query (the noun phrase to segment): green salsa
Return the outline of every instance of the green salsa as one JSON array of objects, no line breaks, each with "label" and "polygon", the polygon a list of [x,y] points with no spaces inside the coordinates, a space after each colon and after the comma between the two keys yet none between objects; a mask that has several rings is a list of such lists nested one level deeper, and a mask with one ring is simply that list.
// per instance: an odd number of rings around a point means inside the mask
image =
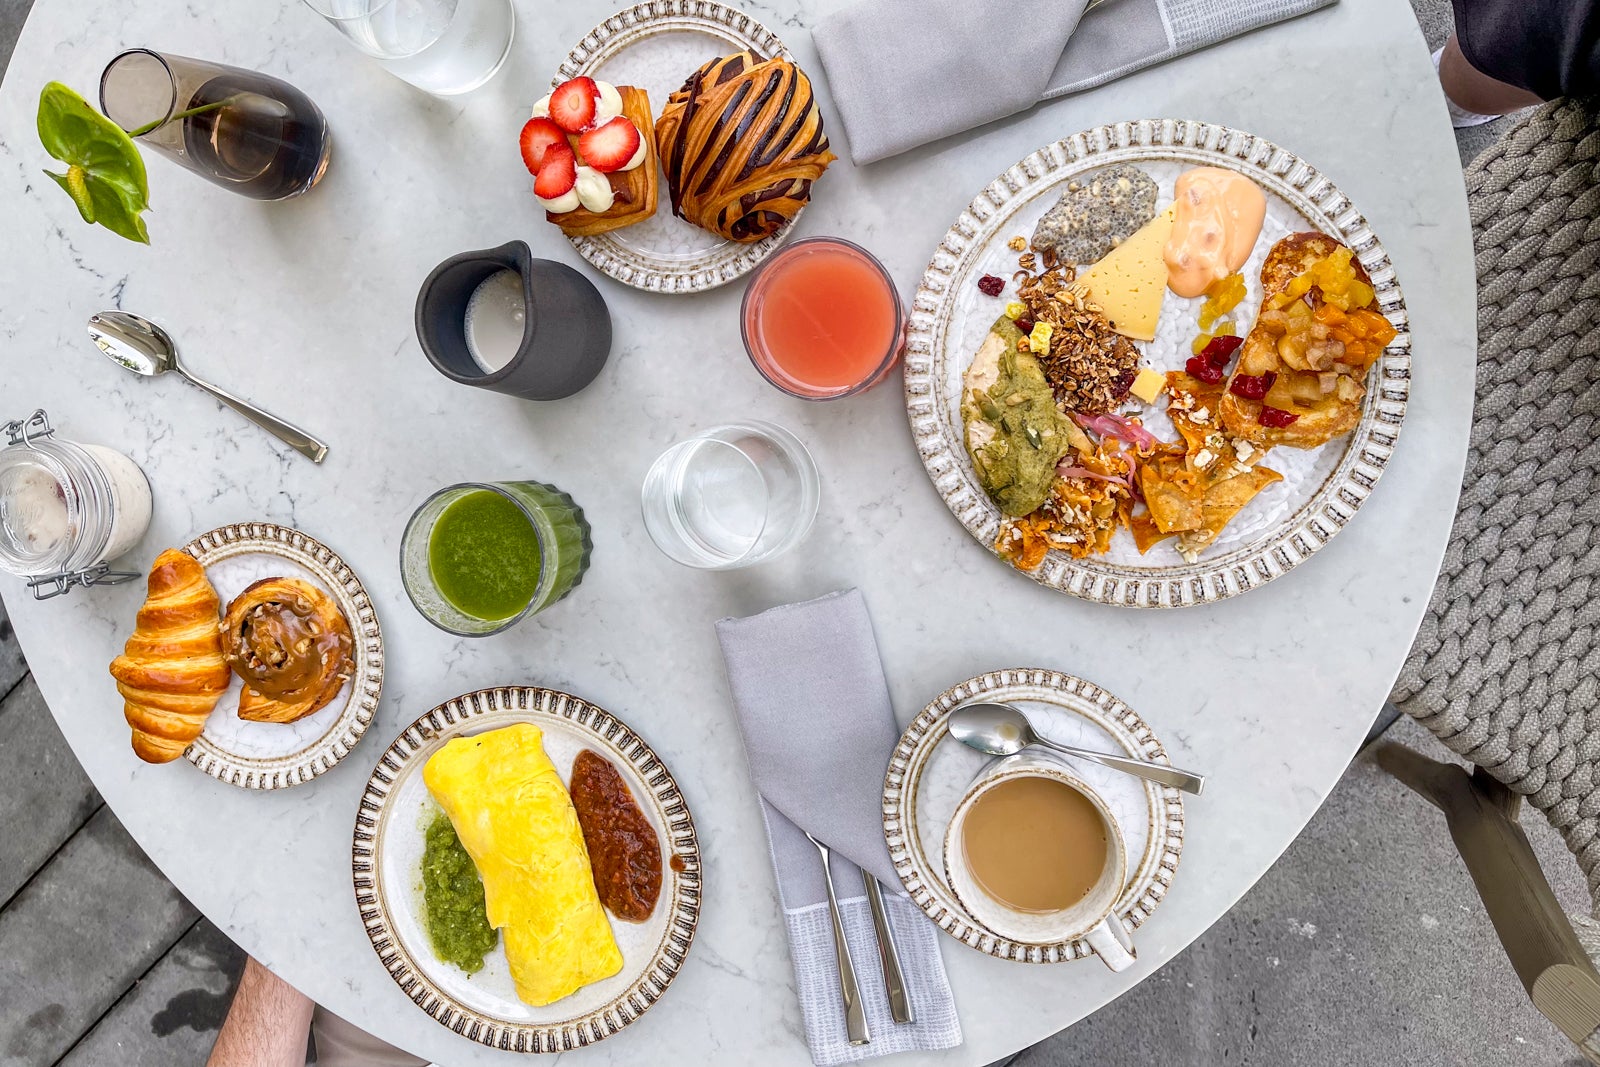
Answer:
[{"label": "green salsa", "polygon": [[495,947],[499,936],[487,919],[483,885],[477,869],[459,839],[448,817],[441,812],[436,814],[426,831],[422,870],[427,927],[434,950],[439,957],[471,974],[482,969],[485,955]]},{"label": "green salsa", "polygon": [[528,606],[539,589],[542,566],[542,553],[537,532],[522,508],[498,492],[485,489],[471,492],[449,504],[437,518],[429,539],[429,572],[440,594],[456,609],[473,618],[490,621],[512,618]]}]

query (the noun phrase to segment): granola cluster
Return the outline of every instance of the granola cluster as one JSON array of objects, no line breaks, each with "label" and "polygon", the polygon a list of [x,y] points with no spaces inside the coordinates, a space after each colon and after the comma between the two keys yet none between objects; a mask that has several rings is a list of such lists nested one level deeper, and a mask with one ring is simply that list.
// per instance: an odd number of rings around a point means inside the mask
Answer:
[{"label": "granola cluster", "polygon": [[1017,276],[1019,301],[1025,306],[1028,321],[1050,325],[1048,351],[1034,351],[1064,410],[1090,415],[1105,413],[1120,404],[1137,374],[1140,353],[1131,341],[1113,330],[1107,318],[1073,287],[1074,273],[1072,267],[1049,267],[1037,274],[1030,274],[1034,253],[1024,253]]}]

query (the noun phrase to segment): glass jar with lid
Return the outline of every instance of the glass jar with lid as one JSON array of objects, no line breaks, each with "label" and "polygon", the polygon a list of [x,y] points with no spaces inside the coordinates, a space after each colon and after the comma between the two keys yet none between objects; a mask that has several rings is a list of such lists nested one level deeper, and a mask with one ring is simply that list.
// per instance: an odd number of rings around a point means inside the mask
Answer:
[{"label": "glass jar with lid", "polygon": [[109,447],[76,443],[56,437],[42,409],[23,421],[3,425],[9,444],[0,451],[0,569],[28,578],[36,596],[43,598],[67,591],[72,585],[111,584],[137,577],[137,573],[111,572],[108,564],[131,550],[147,530],[153,508],[150,487],[141,469],[127,456]]}]

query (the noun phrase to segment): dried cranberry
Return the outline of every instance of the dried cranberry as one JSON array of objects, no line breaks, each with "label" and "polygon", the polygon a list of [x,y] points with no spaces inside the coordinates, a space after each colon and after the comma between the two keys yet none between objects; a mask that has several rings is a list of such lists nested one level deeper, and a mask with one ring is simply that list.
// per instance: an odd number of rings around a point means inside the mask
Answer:
[{"label": "dried cranberry", "polygon": [[1220,335],[1212,338],[1200,353],[1201,357],[1212,365],[1224,369],[1234,353],[1242,344],[1243,339],[1237,336]]},{"label": "dried cranberry", "polygon": [[1203,382],[1210,384],[1216,384],[1222,382],[1224,375],[1223,369],[1210,363],[1202,356],[1193,356],[1186,361],[1185,366],[1187,373]]},{"label": "dried cranberry", "polygon": [[984,294],[992,297],[1000,295],[1004,288],[1004,280],[997,276],[987,274],[978,279],[978,287]]},{"label": "dried cranberry", "polygon": [[1242,398],[1259,401],[1264,398],[1270,386],[1267,375],[1257,376],[1242,374],[1236,374],[1230,384],[1229,391],[1233,394]]},{"label": "dried cranberry", "polygon": [[1015,319],[1016,328],[1025,335],[1031,334],[1034,326],[1034,320],[1025,316]]},{"label": "dried cranberry", "polygon": [[1270,428],[1284,428],[1296,422],[1300,416],[1274,407],[1264,406],[1259,414],[1259,422],[1264,426]]},{"label": "dried cranberry", "polygon": [[1129,369],[1118,374],[1111,384],[1114,399],[1119,400],[1127,395],[1138,373],[1134,370]]}]

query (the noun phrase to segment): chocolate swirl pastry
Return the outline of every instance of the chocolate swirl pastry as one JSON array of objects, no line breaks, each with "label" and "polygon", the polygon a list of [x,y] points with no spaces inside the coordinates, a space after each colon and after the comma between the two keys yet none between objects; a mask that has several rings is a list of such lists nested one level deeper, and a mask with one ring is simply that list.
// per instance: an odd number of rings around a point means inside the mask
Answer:
[{"label": "chocolate swirl pastry", "polygon": [[246,683],[239,704],[239,717],[248,720],[291,724],[329,704],[353,673],[353,642],[348,622],[328,593],[301,579],[280,577],[254,582],[229,604],[223,623],[224,654],[230,667]]},{"label": "chocolate swirl pastry", "polygon": [[794,63],[782,59],[762,60],[747,51],[707,62],[694,72],[680,89],[671,94],[655,128],[656,145],[668,183],[673,213],[730,241],[751,242],[769,237],[792,219],[809,200],[812,185],[833,159],[809,79]]}]

